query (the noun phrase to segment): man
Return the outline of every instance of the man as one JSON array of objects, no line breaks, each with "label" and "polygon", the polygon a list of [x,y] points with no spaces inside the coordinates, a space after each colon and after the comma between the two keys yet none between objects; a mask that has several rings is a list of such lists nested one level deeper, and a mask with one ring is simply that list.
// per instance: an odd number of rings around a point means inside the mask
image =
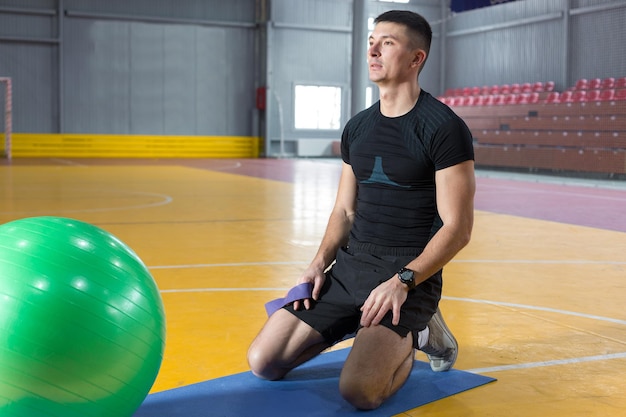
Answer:
[{"label": "man", "polygon": [[419,88],[418,76],[428,56],[432,35],[428,22],[421,15],[404,11],[390,11],[379,16],[369,40],[368,61],[370,79],[380,87],[380,101],[357,115],[347,123],[342,136],[342,170],[336,201],[317,254],[297,283],[312,285],[311,297],[296,301],[275,312],[250,346],[248,360],[253,373],[262,378],[276,380],[349,334],[358,331],[340,376],[339,389],[345,399],[358,409],[375,409],[405,383],[412,368],[415,347],[427,353],[434,371],[447,371],[456,361],[457,345],[438,309],[442,285],[441,270],[469,241],[473,224],[473,200],[475,188],[472,137],[465,124],[447,107]]}]

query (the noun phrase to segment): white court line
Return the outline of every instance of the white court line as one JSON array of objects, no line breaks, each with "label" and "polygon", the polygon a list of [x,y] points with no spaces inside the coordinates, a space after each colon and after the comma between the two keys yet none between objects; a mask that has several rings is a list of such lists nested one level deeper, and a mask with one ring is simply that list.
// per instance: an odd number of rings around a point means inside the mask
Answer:
[{"label": "white court line", "polygon": [[242,166],[241,162],[235,162],[237,163],[227,165],[227,166],[221,167],[217,167],[217,168],[213,167],[207,168],[214,171],[224,171],[228,170],[237,169],[241,168]]},{"label": "white court line", "polygon": [[626,358],[626,352],[618,353],[602,355],[591,356],[576,358],[558,360],[535,362],[498,366],[483,368],[479,368],[464,370],[467,372],[484,374],[482,373],[488,373],[511,370],[553,366],[568,364],[573,364],[596,361],[601,361],[615,359],[622,359]]},{"label": "white court line", "polygon": [[61,164],[72,166],[83,167],[89,167],[89,165],[83,164],[76,162],[64,159],[56,158],[50,158],[51,161],[53,161],[57,162]]},{"label": "white court line", "polygon": [[226,263],[198,264],[169,265],[151,266],[147,267],[150,269],[186,269],[201,268],[224,267],[230,267],[253,266],[260,266],[283,265],[304,265],[308,263],[300,261],[286,261],[284,262],[248,262]]},{"label": "white court line", "polygon": [[[465,370],[467,372],[482,374],[504,371],[521,369],[525,369],[572,364],[597,361],[603,361],[615,359],[622,359],[626,358],[626,352],[591,356],[575,358],[546,361],[524,363],[481,368],[477,368]],[[444,296],[441,298],[456,301],[482,304],[497,305],[539,311],[543,311],[601,321],[609,322],[624,325],[626,325],[626,320],[612,318],[558,309],[528,305],[504,302],[466,298]],[[290,288],[273,288],[261,287],[259,288],[204,288],[160,290],[161,293],[182,293],[205,292],[219,292],[264,291],[288,291]]]},{"label": "white court line", "polygon": [[565,264],[579,265],[583,264],[594,265],[626,265],[626,261],[595,260],[538,260],[526,259],[494,260],[496,259],[491,260],[487,259],[483,260],[464,260],[460,259],[451,261],[450,263],[489,263],[512,264]]},{"label": "white court line", "polygon": [[626,325],[626,320],[622,320],[618,319],[588,314],[553,308],[528,305],[504,302],[466,298],[443,296],[441,298],[456,301],[503,306],[508,307],[530,310],[541,311],[584,318],[589,319],[614,323],[622,325]]},{"label": "white court line", "polygon": [[[506,302],[446,296],[442,296],[442,299],[454,301],[502,306],[530,310],[547,312],[564,315],[568,315],[593,320],[609,322],[626,326],[626,320],[617,319],[613,318],[559,309]],[[167,289],[159,291],[162,293],[183,293],[206,292],[241,292],[248,291],[252,292],[261,291],[287,291],[291,288],[285,287],[283,288],[279,287],[241,288],[212,288]]]},{"label": "white court line", "polygon": [[[578,260],[543,260],[521,259],[503,260],[487,259],[483,260],[475,259],[473,260],[453,260],[449,263],[490,263],[513,264],[564,264],[583,265],[587,264],[592,265],[626,265],[626,261]],[[288,265],[305,265],[309,263],[305,261],[289,261],[283,262],[278,261],[274,262],[250,262],[198,264],[164,265],[148,266],[149,269],[186,269],[201,268],[224,267],[255,266]]]},{"label": "white court line", "polygon": [[[595,200],[624,201],[626,201],[626,198],[618,196],[606,196],[591,194],[587,194],[575,192],[544,190],[543,190],[530,189],[532,190],[524,190],[525,193],[530,194],[545,194],[567,196]],[[502,193],[502,190],[512,193],[520,194],[519,188],[505,186],[483,185],[484,188],[491,188],[494,190],[481,190],[481,193]],[[619,191],[624,191],[620,189]]]},{"label": "white court line", "polygon": [[282,288],[271,288],[266,288],[198,288],[182,289],[178,289],[160,290],[159,293],[183,293],[206,292],[243,292],[266,291],[287,291],[290,289],[288,287]]},{"label": "white court line", "polygon": [[17,214],[22,215],[32,215],[44,213],[48,214],[57,213],[78,213],[101,212],[116,211],[138,209],[142,209],[167,205],[173,201],[173,197],[163,194],[135,191],[131,192],[123,191],[117,191],[115,192],[130,194],[136,194],[153,197],[158,197],[162,200],[152,203],[115,207],[103,207],[87,209],[73,209],[69,210],[65,209],[38,211],[20,211],[0,212],[0,215],[13,215]]}]

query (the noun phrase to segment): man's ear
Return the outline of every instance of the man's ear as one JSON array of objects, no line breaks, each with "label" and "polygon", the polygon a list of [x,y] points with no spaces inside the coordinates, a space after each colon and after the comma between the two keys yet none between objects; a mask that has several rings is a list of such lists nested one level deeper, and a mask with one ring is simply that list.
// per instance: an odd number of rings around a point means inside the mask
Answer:
[{"label": "man's ear", "polygon": [[426,52],[422,49],[416,49],[414,53],[414,57],[412,63],[411,61],[411,66],[414,67],[422,67],[425,61],[427,56]]}]

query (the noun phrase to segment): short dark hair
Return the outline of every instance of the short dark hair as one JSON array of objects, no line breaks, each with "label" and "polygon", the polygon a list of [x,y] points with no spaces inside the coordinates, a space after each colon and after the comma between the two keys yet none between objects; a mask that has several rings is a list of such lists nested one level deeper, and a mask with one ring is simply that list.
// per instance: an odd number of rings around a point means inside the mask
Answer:
[{"label": "short dark hair", "polygon": [[385,22],[397,23],[405,26],[415,40],[416,46],[423,48],[428,56],[432,39],[432,30],[430,25],[426,19],[418,13],[402,10],[390,10],[379,15],[374,21],[374,23]]}]

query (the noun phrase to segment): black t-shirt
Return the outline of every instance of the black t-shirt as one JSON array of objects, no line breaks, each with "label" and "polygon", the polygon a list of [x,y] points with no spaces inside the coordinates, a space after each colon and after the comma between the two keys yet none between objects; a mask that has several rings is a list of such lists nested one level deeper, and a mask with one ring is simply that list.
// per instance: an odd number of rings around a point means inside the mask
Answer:
[{"label": "black t-shirt", "polygon": [[468,160],[474,160],[473,142],[471,134],[465,123],[450,108],[422,90],[414,108],[405,115],[392,118],[383,116],[380,111],[380,101],[355,116],[344,127],[341,146],[343,161],[351,165],[358,183],[358,190],[356,215],[349,237],[353,241],[387,247],[422,248],[442,225],[437,211],[435,189],[435,172]]}]

